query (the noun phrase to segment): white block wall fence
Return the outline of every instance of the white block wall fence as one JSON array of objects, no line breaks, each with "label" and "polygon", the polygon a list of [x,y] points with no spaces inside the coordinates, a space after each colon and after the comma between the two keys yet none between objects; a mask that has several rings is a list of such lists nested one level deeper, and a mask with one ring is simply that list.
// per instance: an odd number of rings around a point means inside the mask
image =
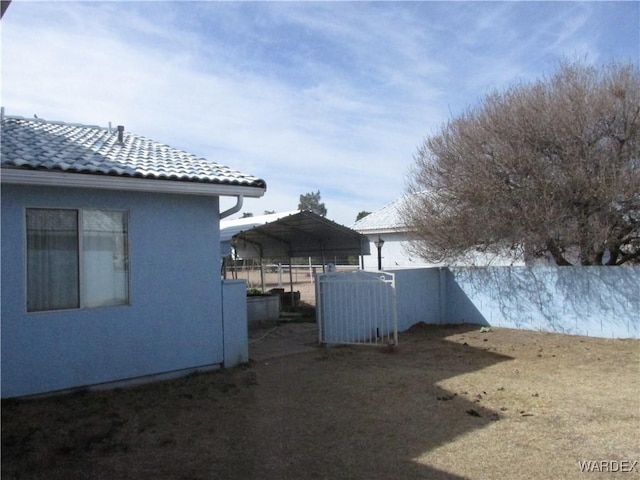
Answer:
[{"label": "white block wall fence", "polygon": [[611,338],[640,338],[640,267],[495,267],[473,268],[430,268],[393,271],[395,280],[399,331],[404,331],[420,321],[429,324],[447,324],[466,323]]}]

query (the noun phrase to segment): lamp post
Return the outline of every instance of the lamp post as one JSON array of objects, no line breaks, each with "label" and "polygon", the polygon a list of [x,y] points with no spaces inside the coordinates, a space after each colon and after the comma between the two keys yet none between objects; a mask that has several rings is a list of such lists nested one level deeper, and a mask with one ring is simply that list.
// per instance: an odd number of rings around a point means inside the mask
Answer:
[{"label": "lamp post", "polygon": [[384,244],[384,240],[382,240],[379,235],[379,237],[374,243],[377,248],[378,258],[378,270],[382,271],[382,258],[381,254],[382,248]]}]

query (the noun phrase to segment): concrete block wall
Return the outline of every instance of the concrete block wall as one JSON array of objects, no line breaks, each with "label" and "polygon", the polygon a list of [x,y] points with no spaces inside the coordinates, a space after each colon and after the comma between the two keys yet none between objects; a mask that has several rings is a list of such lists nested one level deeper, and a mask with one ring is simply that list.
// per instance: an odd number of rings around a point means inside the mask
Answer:
[{"label": "concrete block wall", "polygon": [[396,279],[399,330],[404,331],[419,322],[435,324],[467,323],[613,338],[640,338],[640,267],[496,267],[474,268],[432,268],[394,271]]}]

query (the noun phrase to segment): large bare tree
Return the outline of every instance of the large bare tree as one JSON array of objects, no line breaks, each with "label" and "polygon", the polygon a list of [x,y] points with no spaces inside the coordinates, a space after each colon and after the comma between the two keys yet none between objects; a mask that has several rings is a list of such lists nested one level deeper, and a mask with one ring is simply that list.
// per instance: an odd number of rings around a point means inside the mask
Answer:
[{"label": "large bare tree", "polygon": [[432,261],[451,261],[473,251],[501,254],[507,252],[528,256],[551,256],[558,265],[617,265],[640,262],[640,76],[636,66],[615,63],[600,68],[565,61],[553,75],[531,84],[519,84],[489,95],[475,108],[445,124],[418,149],[407,183],[408,199],[402,212],[407,226],[416,233],[415,253]]}]

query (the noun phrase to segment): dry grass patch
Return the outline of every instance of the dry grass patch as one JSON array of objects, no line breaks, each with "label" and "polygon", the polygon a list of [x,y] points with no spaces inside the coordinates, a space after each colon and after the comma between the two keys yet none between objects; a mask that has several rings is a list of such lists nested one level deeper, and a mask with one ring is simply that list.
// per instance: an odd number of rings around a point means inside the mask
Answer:
[{"label": "dry grass patch", "polygon": [[248,367],[201,374],[135,388],[97,392],[85,392],[51,398],[2,402],[2,479],[110,479],[133,478],[176,479],[234,478],[241,479],[352,479],[427,478],[431,479],[550,478],[608,478],[610,474],[581,474],[579,460],[640,461],[638,434],[640,423],[640,342],[632,340],[609,340],[501,329],[482,334],[475,325],[450,328],[421,326],[400,336],[400,348],[393,353],[364,347],[338,347],[256,363]]}]

